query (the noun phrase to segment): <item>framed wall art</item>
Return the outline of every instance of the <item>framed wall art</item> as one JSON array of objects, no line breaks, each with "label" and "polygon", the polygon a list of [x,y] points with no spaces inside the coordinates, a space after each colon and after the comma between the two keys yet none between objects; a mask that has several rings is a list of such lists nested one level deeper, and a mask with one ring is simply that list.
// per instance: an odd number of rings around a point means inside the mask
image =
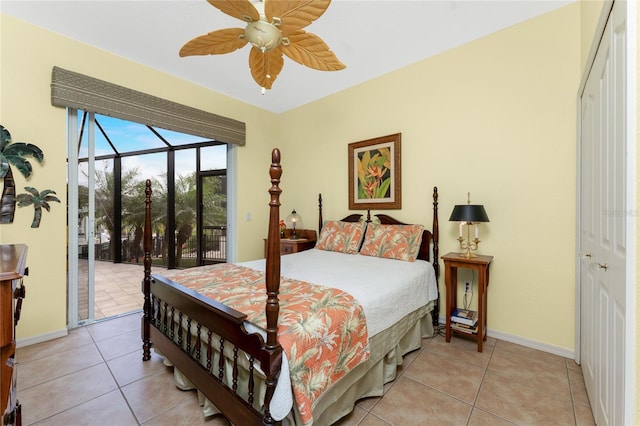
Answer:
[{"label": "framed wall art", "polygon": [[401,209],[401,133],[394,134],[348,144],[349,180],[349,209],[353,210],[376,209]]}]

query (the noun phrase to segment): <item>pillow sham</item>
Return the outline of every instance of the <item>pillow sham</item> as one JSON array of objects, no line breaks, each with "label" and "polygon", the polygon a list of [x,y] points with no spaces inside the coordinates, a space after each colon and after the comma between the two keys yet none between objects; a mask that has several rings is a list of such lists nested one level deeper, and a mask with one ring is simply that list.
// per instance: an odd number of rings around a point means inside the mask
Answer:
[{"label": "pillow sham", "polygon": [[419,252],[424,228],[422,225],[386,225],[371,223],[367,226],[364,242],[360,251],[362,255],[386,258],[414,262]]},{"label": "pillow sham", "polygon": [[315,246],[316,249],[340,252],[348,254],[356,254],[360,247],[364,235],[364,231],[366,226],[366,222],[357,222],[327,221],[324,225]]}]

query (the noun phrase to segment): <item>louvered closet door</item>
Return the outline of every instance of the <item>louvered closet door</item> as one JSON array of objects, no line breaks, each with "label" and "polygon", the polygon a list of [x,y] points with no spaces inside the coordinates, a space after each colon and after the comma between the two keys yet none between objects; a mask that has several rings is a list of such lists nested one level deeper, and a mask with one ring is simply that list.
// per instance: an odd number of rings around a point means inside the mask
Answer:
[{"label": "louvered closet door", "polygon": [[581,296],[581,361],[585,382],[596,422],[600,425],[624,425],[626,282],[626,263],[627,259],[626,238],[627,209],[626,200],[626,64],[626,33],[624,3],[616,3],[607,25],[582,97],[581,150],[581,178],[580,243],[581,261],[580,274]]}]

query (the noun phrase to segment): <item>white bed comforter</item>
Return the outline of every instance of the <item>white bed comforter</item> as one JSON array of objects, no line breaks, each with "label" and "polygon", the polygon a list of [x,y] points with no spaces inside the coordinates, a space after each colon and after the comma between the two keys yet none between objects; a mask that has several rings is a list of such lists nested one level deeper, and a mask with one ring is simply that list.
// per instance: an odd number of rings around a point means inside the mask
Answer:
[{"label": "white bed comforter", "polygon": [[[435,274],[432,264],[421,260],[410,262],[359,255],[352,255],[314,249],[281,257],[281,276],[340,289],[350,294],[362,305],[366,317],[368,332],[370,337],[388,328],[408,314],[437,298],[438,290]],[[243,262],[240,265],[263,271],[265,270],[265,259]]]}]

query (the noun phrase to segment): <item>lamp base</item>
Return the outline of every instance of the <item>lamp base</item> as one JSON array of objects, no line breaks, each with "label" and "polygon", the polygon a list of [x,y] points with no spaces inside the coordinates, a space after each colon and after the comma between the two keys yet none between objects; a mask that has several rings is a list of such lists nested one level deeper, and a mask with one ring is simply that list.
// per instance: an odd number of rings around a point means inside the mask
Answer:
[{"label": "lamp base", "polygon": [[299,235],[297,233],[295,228],[293,228],[292,233],[289,237],[290,240],[298,240],[303,238]]},{"label": "lamp base", "polygon": [[477,250],[478,246],[481,241],[477,237],[472,240],[468,239],[465,241],[461,235],[458,239],[459,243],[459,248],[465,251],[459,253],[460,256],[468,259],[477,257],[477,255],[473,254],[472,251]]},{"label": "lamp base", "polygon": [[478,257],[477,255],[470,252],[471,251],[465,251],[467,252],[463,252],[459,253],[460,257],[463,257],[468,259]]}]

